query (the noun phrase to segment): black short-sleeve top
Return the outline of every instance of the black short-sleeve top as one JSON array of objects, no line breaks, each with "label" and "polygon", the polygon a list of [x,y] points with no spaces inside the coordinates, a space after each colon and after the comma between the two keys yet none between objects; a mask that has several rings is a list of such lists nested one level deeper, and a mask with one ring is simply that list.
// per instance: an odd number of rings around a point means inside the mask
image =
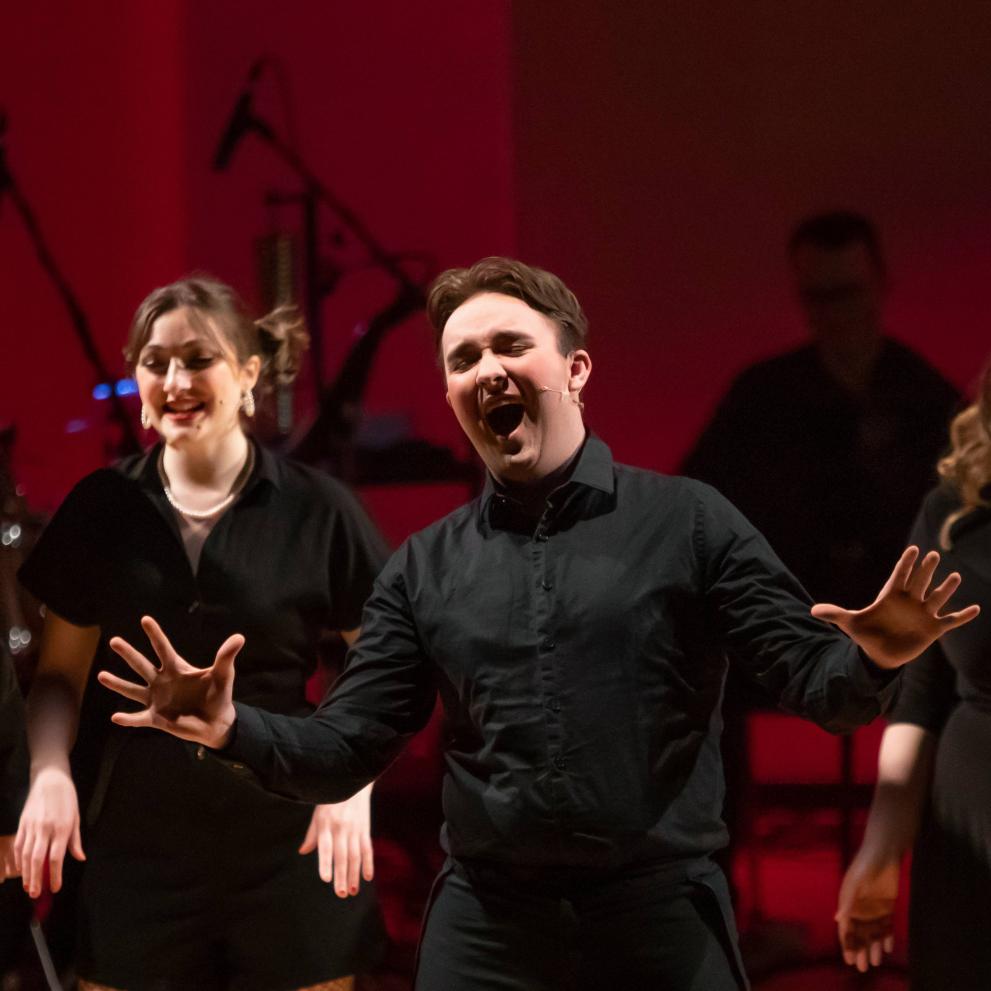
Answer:
[{"label": "black short-sleeve top", "polygon": [[309,710],[303,690],[316,664],[318,640],[326,630],[352,630],[359,625],[362,606],[385,559],[386,545],[354,496],[339,482],[306,466],[279,459],[257,445],[255,467],[242,493],[209,534],[195,575],[189,563],[172,509],[165,498],[157,467],[160,445],[146,453],[85,477],[68,495],[20,571],[20,579],[48,608],[75,625],[101,627],[101,640],[84,703],[83,720],[105,720],[117,709],[134,706],[95,683],[95,672],[103,667],[135,681],[134,673],[105,644],[117,634],[154,658],[139,622],[146,613],[158,621],[181,656],[198,667],[210,665],[221,642],[237,631],[247,640],[236,662],[235,699],[278,712],[301,715]]},{"label": "black short-sleeve top", "polygon": [[991,508],[981,507],[961,517],[951,528],[949,550],[939,547],[940,532],[946,519],[961,507],[959,497],[949,485],[942,485],[931,492],[924,502],[913,529],[911,539],[924,552],[934,549],[941,552],[941,560],[934,579],[934,585],[955,570],[961,574],[962,584],[944,611],[958,609],[975,602],[982,606],[982,612],[975,620],[946,634],[918,658],[905,667],[899,696],[890,716],[890,721],[912,723],[938,734],[955,706],[962,700],[991,712],[991,666],[986,661],[991,634]]}]

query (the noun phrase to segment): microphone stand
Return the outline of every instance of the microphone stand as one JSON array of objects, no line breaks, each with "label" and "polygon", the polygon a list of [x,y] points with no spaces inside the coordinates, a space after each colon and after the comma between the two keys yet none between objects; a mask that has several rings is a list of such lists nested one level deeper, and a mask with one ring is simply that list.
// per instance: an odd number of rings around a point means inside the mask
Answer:
[{"label": "microphone stand", "polygon": [[[33,211],[20,189],[8,165],[2,140],[6,127],[6,118],[0,114],[0,199],[6,192],[20,216],[33,244],[40,264],[55,286],[70,316],[73,327],[86,357],[95,371],[99,382],[112,382],[114,378],[106,367],[94,341],[85,313],[58,267],[41,232]],[[142,448],[130,417],[116,390],[112,389],[109,397],[111,414],[121,428],[121,438],[117,452],[119,456],[140,452]]]},{"label": "microphone stand", "polygon": [[[366,250],[371,260],[394,279],[397,285],[397,294],[391,304],[373,322],[374,332],[361,350],[364,357],[357,365],[367,366],[370,361],[370,351],[390,326],[426,305],[425,287],[414,281],[374,237],[356,214],[317,176],[294,148],[277,134],[267,121],[255,114],[249,105],[244,113],[241,136],[253,131],[299,178],[305,187],[301,196],[304,218],[303,231],[304,311],[311,334],[311,348],[318,399],[317,416],[304,437],[293,449],[293,456],[313,459],[328,455],[334,447],[345,466],[350,462],[351,433],[353,426],[341,422],[341,411],[336,408],[342,402],[342,395],[351,392],[340,373],[328,388],[323,380],[321,303],[326,290],[319,276],[319,245],[317,203],[323,203],[334,213],[340,222]],[[343,474],[350,474],[345,467]]]},{"label": "microphone stand", "polygon": [[279,157],[292,169],[303,182],[308,193],[331,209],[343,224],[367,250],[372,260],[395,279],[403,293],[409,294],[413,300],[419,300],[421,305],[425,304],[424,288],[413,281],[391,255],[387,253],[352,210],[329,189],[311,170],[296,150],[277,135],[268,123],[249,110],[245,124],[245,132],[253,131],[274,150]]}]

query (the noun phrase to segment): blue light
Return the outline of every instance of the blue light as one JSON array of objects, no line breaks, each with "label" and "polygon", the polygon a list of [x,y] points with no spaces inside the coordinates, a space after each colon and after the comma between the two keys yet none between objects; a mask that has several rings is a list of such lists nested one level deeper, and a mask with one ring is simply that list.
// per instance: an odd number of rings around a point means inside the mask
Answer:
[{"label": "blue light", "polygon": [[118,380],[112,385],[109,383],[101,383],[95,386],[92,393],[94,399],[101,401],[108,400],[115,392],[118,397],[124,397],[137,394],[138,388],[135,380],[131,378],[123,378]]}]

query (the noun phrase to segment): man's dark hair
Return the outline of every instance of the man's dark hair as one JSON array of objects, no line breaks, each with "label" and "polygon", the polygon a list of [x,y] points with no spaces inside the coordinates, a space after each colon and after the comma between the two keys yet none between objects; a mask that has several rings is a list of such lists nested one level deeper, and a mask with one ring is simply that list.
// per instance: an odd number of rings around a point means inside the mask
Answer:
[{"label": "man's dark hair", "polygon": [[864,244],[879,273],[884,274],[886,269],[878,235],[873,223],[865,216],[855,212],[838,210],[818,214],[805,218],[795,227],[788,241],[788,253],[791,258],[803,244],[827,250],[838,250],[857,243]]},{"label": "man's dark hair", "polygon": [[439,352],[442,333],[449,318],[456,309],[477,294],[489,292],[515,297],[554,321],[559,327],[558,345],[562,354],[566,355],[585,346],[588,328],[586,318],[576,297],[558,277],[549,272],[506,257],[486,257],[468,268],[451,268],[439,275],[430,288],[427,303],[427,314],[435,335],[435,347]]}]

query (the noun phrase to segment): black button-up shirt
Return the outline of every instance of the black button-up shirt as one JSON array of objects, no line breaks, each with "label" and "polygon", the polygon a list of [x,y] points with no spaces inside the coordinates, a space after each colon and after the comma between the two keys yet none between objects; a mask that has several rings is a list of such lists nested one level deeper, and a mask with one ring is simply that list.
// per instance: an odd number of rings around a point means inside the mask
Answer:
[{"label": "black button-up shirt", "polygon": [[778,699],[783,708],[840,731],[877,716],[891,692],[890,677],[876,673],[849,640],[809,615],[809,598],[752,526],[714,490],[700,483],[614,464],[607,446],[594,437],[587,441],[568,480],[551,493],[538,520],[490,482],[479,498],[409,539],[384,567],[362,617],[362,635],[337,686],[312,718],[294,719],[239,705],[236,734],[225,755],[247,762],[271,790],[311,801],[338,801],[382,771],[412,734],[425,724],[439,690],[448,717],[443,795],[447,849],[459,858],[529,865],[617,865],[703,856],[724,844],[719,704],[729,655]]}]

